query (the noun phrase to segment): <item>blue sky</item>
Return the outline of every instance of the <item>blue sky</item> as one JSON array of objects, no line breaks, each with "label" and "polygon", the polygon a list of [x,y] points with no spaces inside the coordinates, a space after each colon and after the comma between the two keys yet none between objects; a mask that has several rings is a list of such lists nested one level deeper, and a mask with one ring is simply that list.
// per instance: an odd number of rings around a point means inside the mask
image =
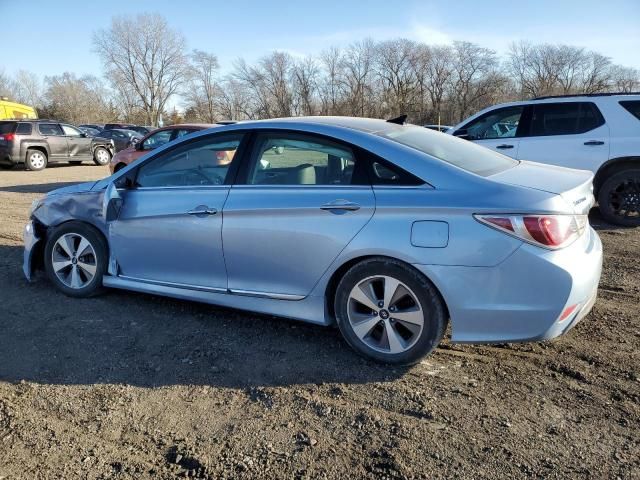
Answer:
[{"label": "blue sky", "polygon": [[332,45],[344,45],[363,38],[386,39],[400,36],[433,44],[462,40],[472,41],[503,53],[511,42],[523,39],[535,42],[563,43],[590,48],[609,56],[617,63],[640,68],[640,0],[579,1],[543,0],[528,2],[455,0],[451,1],[376,0],[362,1],[336,0],[296,1],[267,0],[201,1],[142,1],[110,0],[106,2],[86,0],[80,1],[0,0],[0,14],[3,36],[6,40],[0,56],[0,69],[9,74],[19,69],[26,69],[42,75],[53,75],[68,71],[83,74],[101,75],[101,65],[92,50],[92,31],[108,26],[112,15],[132,15],[149,10],[163,14],[172,26],[185,34],[189,47],[217,53],[223,70],[230,70],[239,56],[251,61],[275,49],[287,51],[295,55],[315,54]]}]

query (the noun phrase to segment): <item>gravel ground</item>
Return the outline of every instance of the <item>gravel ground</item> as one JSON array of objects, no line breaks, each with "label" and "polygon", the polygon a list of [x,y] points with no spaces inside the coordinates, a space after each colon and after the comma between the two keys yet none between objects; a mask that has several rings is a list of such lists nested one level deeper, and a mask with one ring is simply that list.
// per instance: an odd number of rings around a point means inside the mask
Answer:
[{"label": "gravel ground", "polygon": [[444,342],[431,357],[409,370],[371,364],[352,353],[334,330],[234,310],[114,290],[96,299],[76,300],[57,293],[42,275],[31,285],[21,277],[21,233],[32,199],[53,188],[106,175],[104,167],[86,166],[49,168],[42,172],[0,171],[0,470],[0,479],[77,478],[363,478],[640,478],[640,229],[614,229],[592,216],[605,245],[605,264],[598,300],[592,313],[567,335],[552,342],[519,345],[457,346]]}]

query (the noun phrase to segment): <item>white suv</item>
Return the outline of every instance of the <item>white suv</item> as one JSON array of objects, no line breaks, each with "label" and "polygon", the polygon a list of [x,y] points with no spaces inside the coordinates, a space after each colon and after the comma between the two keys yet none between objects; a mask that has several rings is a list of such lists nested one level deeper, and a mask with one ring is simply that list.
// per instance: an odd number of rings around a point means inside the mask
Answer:
[{"label": "white suv", "polygon": [[640,226],[640,93],[634,94],[599,94],[547,97],[498,105],[486,109],[468,118],[451,129],[446,133],[470,140],[517,159],[526,160],[594,171],[594,191],[603,217],[613,223],[629,226]]}]

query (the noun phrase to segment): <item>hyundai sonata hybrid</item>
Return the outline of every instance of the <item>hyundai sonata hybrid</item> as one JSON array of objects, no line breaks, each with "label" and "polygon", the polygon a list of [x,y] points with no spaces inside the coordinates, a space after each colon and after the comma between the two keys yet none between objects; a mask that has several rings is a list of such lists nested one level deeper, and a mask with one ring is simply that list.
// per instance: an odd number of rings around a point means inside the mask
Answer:
[{"label": "hyundai sonata hybrid", "polygon": [[602,265],[602,242],[586,218],[593,201],[591,172],[515,160],[475,144],[394,119],[389,121],[357,118],[311,117],[234,123],[205,130],[162,145],[106,179],[54,190],[33,204],[29,223],[25,227],[24,273],[30,281],[36,269],[43,267],[54,286],[67,295],[86,298],[108,287],[169,296],[287,317],[324,325],[337,324],[346,342],[361,354],[385,363],[411,364],[431,352],[440,342],[450,321],[452,342],[481,343],[534,341],[553,338],[566,332],[588,313],[594,304]]}]

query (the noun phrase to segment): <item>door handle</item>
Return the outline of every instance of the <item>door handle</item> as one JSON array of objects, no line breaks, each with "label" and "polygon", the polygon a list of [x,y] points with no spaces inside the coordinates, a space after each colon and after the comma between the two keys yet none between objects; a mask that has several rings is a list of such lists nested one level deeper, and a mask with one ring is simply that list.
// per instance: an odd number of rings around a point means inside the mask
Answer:
[{"label": "door handle", "polygon": [[603,141],[592,140],[584,142],[584,145],[589,146],[595,146],[604,145],[605,142]]},{"label": "door handle", "polygon": [[495,147],[498,149],[510,149],[514,148],[514,146],[510,144],[502,144]]},{"label": "door handle", "polygon": [[352,211],[356,211],[360,209],[360,205],[346,200],[336,200],[329,203],[322,205],[320,209],[329,211],[334,210]]},{"label": "door handle", "polygon": [[217,214],[217,209],[208,207],[201,207],[199,206],[194,209],[187,211],[187,214],[192,215],[212,215]]}]

